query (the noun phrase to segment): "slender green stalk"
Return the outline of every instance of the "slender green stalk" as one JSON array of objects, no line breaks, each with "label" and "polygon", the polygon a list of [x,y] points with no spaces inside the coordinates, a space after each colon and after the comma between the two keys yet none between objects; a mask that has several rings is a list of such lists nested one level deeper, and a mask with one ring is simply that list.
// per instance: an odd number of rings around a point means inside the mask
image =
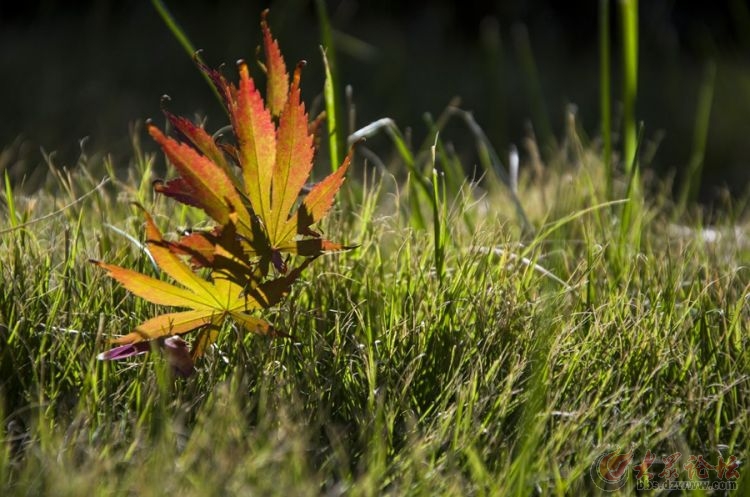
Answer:
[{"label": "slender green stalk", "polygon": [[428,177],[419,169],[417,159],[409,147],[404,137],[393,120],[389,118],[382,118],[361,128],[350,135],[348,139],[350,146],[359,141],[374,135],[382,131],[390,138],[409,173],[407,184],[409,193],[408,200],[410,205],[409,218],[414,228],[420,231],[426,229],[427,224],[421,208],[426,203],[434,212],[435,206],[433,200],[433,187]]},{"label": "slender green stalk", "polygon": [[194,46],[191,42],[182,28],[176,20],[166,5],[160,0],[150,0],[153,6],[167,27],[179,43],[191,58],[195,54],[196,50]]},{"label": "slender green stalk", "polygon": [[486,84],[488,88],[487,103],[486,107],[489,111],[487,126],[490,133],[501,146],[507,145],[509,136],[507,127],[508,121],[508,102],[509,86],[507,82],[507,76],[504,72],[504,60],[506,56],[498,20],[492,17],[487,17],[481,23],[480,30],[483,65],[486,73]]},{"label": "slender green stalk", "polygon": [[513,33],[517,51],[525,77],[526,85],[529,91],[529,97],[533,112],[533,119],[542,144],[546,147],[554,147],[555,143],[554,134],[549,119],[549,113],[546,106],[539,73],[527,29],[525,25],[519,25],[514,28]]},{"label": "slender green stalk", "polygon": [[637,141],[637,126],[635,112],[638,78],[638,0],[619,0],[622,45],[623,83],[623,159],[626,173],[630,174],[637,161],[636,155]]},{"label": "slender green stalk", "polygon": [[688,202],[696,201],[699,192],[704,161],[715,85],[716,65],[714,61],[709,61],[706,65],[697,101],[696,114],[693,136],[691,158],[683,182],[680,198],[680,204],[681,210],[685,208]]},{"label": "slender green stalk", "polygon": [[4,180],[5,196],[8,212],[8,216],[10,227],[7,231],[15,230],[19,223],[19,218],[18,220],[15,204],[13,190],[7,168],[4,172]]},{"label": "slender green stalk", "polygon": [[620,221],[620,237],[618,245],[618,249],[623,263],[628,258],[630,253],[637,252],[640,246],[641,234],[641,214],[643,207],[643,199],[639,196],[638,185],[638,178],[639,178],[637,161],[636,157],[643,138],[643,125],[641,125],[636,140],[636,148],[633,153],[634,161],[627,177],[628,182],[626,193],[626,201],[623,206]]},{"label": "slender green stalk", "polygon": [[642,217],[643,201],[641,194],[638,151],[642,138],[643,128],[637,129],[635,110],[637,94],[638,74],[638,0],[619,0],[620,25],[622,52],[622,78],[623,122],[622,126],[624,171],[628,182],[626,194],[627,202],[623,206],[620,219],[620,235],[616,250],[623,266],[632,254],[637,253],[640,247],[641,233],[640,225]]},{"label": "slender green stalk", "polygon": [[[433,189],[432,194],[433,223],[434,235],[434,256],[435,268],[438,278],[442,283],[444,272],[445,250],[445,238],[444,234],[445,230],[444,223],[446,222],[445,203],[441,202],[440,189],[440,175],[435,167],[435,157],[438,138],[436,134],[435,139],[435,144],[432,148],[432,161],[433,165],[432,178],[432,185]],[[443,180],[443,193],[445,190],[445,185]]]},{"label": "slender green stalk", "polygon": [[316,9],[319,21],[321,33],[321,41],[323,48],[323,57],[326,78],[324,85],[324,92],[331,164],[332,171],[336,170],[340,164],[339,158],[345,153],[343,145],[345,141],[344,132],[340,128],[339,123],[345,122],[341,117],[338,101],[340,95],[338,82],[336,57],[331,26],[324,0],[316,0]]},{"label": "slender green stalk", "polygon": [[321,50],[325,71],[324,95],[326,111],[326,119],[329,143],[329,153],[331,168],[333,172],[340,166],[338,141],[339,129],[337,117],[337,109],[333,74],[329,62],[325,49],[321,46]]},{"label": "slender green stalk", "polygon": [[529,236],[533,235],[535,231],[527,216],[520,200],[512,185],[509,174],[503,169],[502,162],[490,141],[471,113],[457,108],[450,108],[452,114],[462,118],[475,138],[475,141],[480,162],[487,176],[496,183],[498,178],[506,187],[515,208],[523,233]]},{"label": "slender green stalk", "polygon": [[601,132],[603,143],[603,160],[605,171],[605,178],[606,198],[612,199],[613,177],[612,146],[611,88],[611,73],[610,52],[611,48],[609,20],[610,14],[610,0],[600,0],[599,7],[599,37],[600,59],[600,108]]},{"label": "slender green stalk", "polygon": [[[200,53],[195,47],[183,29],[176,20],[168,8],[162,0],[150,0],[153,6],[169,30],[191,59],[202,61]],[[214,94],[219,101],[223,106],[223,100],[221,96],[210,79],[205,73],[201,72],[204,79],[208,84]]]}]

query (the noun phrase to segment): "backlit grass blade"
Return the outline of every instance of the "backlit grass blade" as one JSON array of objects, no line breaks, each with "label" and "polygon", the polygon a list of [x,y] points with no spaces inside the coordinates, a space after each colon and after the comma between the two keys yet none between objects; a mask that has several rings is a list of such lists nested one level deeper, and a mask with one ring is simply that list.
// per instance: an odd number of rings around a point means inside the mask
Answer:
[{"label": "backlit grass blade", "polygon": [[458,108],[451,108],[452,113],[462,118],[475,138],[478,155],[486,173],[491,176],[496,176],[506,186],[515,208],[518,219],[524,232],[528,234],[533,234],[535,230],[529,220],[517,194],[512,187],[509,175],[502,167],[502,162],[489,139],[476,121],[471,113]]},{"label": "backlit grass blade", "polygon": [[[438,173],[437,169],[433,168],[432,175],[432,182],[433,190],[432,195],[434,242],[434,253],[435,271],[440,281],[443,280],[444,273],[445,251],[445,224],[447,221],[447,210],[445,206],[445,186],[444,177]],[[435,163],[435,150],[437,145],[432,147],[433,161],[433,167]],[[442,188],[443,196],[441,197],[440,189],[441,178],[442,176]],[[438,138],[436,135],[435,142],[437,144]]]},{"label": "backlit grass blade", "polygon": [[325,71],[324,96],[326,111],[326,120],[328,133],[329,151],[331,170],[336,171],[339,166],[339,152],[338,137],[339,133],[338,126],[336,97],[334,77],[325,49],[321,48],[322,55]]},{"label": "backlit grass blade", "polygon": [[429,179],[425,177],[418,168],[416,159],[395,122],[390,118],[382,118],[361,128],[348,137],[348,143],[351,145],[363,139],[374,135],[382,131],[391,139],[399,155],[409,171],[409,201],[411,209],[410,221],[418,229],[425,229],[426,225],[421,209],[422,202],[427,202],[434,210],[432,185]]},{"label": "backlit grass blade", "polygon": [[17,217],[17,213],[15,205],[13,190],[7,168],[4,172],[4,180],[5,196],[8,212],[8,216],[10,227],[7,231],[11,231],[17,228],[19,221]]},{"label": "backlit grass blade", "polygon": [[611,65],[610,58],[611,54],[610,31],[609,19],[610,15],[610,0],[600,0],[599,7],[599,19],[600,81],[600,108],[601,132],[603,143],[603,165],[605,169],[605,177],[606,199],[612,199],[613,175],[612,146],[611,88]]},{"label": "backlit grass blade", "polygon": [[323,49],[323,59],[325,71],[324,95],[328,127],[331,170],[335,171],[340,165],[340,159],[344,154],[344,142],[345,134],[341,128],[345,122],[342,118],[339,102],[340,95],[338,77],[338,69],[332,29],[325,1],[317,0],[315,4],[321,33],[321,42]]},{"label": "backlit grass blade", "polygon": [[[179,24],[163,1],[159,0],[150,0],[153,6],[169,30],[191,59],[196,59],[202,62],[200,55],[190,40],[185,32]],[[217,89],[208,76],[208,75],[202,72],[204,78],[221,104],[223,100]]]},{"label": "backlit grass blade", "polygon": [[637,127],[635,113],[638,79],[638,0],[619,0],[623,73],[623,160],[626,173],[630,174],[636,159],[637,137]]},{"label": "backlit grass blade", "polygon": [[626,247],[629,245],[631,249],[637,250],[640,245],[641,235],[641,213],[643,209],[643,201],[640,196],[638,183],[639,179],[639,167],[637,159],[639,148],[643,138],[643,125],[641,125],[636,140],[636,148],[633,153],[633,161],[627,179],[626,201],[623,206],[620,221],[620,240],[618,246],[624,262],[627,252]]},{"label": "backlit grass blade", "polygon": [[534,124],[538,131],[541,142],[544,147],[553,147],[555,143],[554,135],[549,119],[550,114],[547,109],[546,105],[539,72],[535,59],[528,31],[525,25],[520,24],[514,27],[513,36],[519,58],[524,74],[527,89],[531,107],[532,107]]},{"label": "backlit grass blade", "polygon": [[699,192],[706,148],[715,85],[716,65],[715,61],[709,61],[706,65],[697,101],[696,115],[692,143],[693,147],[689,164],[684,179],[680,199],[680,208],[684,209],[687,203],[695,201]]}]

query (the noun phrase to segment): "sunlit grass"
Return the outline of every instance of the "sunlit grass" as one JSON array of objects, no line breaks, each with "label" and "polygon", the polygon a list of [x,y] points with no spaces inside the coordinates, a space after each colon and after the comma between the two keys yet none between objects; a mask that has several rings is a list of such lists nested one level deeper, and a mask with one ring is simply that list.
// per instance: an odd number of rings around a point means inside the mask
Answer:
[{"label": "sunlit grass", "polygon": [[[122,173],[111,162],[83,157],[74,172],[51,168],[49,188],[29,197],[18,194],[5,173],[0,208],[0,495],[401,495],[604,495],[589,475],[590,466],[606,449],[635,447],[638,460],[647,452],[703,455],[712,464],[720,455],[747,460],[750,399],[748,221],[741,202],[728,206],[718,225],[706,226],[694,201],[700,177],[714,82],[709,70],[698,104],[692,157],[683,195],[675,206],[663,184],[642,184],[635,111],[638,60],[637,1],[619,2],[623,95],[622,139],[614,142],[610,95],[609,3],[600,4],[603,151],[579,136],[572,110],[564,137],[554,138],[529,38],[521,26],[515,31],[542,147],[529,137],[520,174],[505,165],[473,115],[452,104],[436,119],[426,116],[428,136],[418,149],[391,119],[381,119],[351,135],[349,145],[382,132],[391,139],[386,150],[362,143],[335,212],[322,228],[328,237],[359,246],[355,251],[325,256],[304,274],[287,300],[265,316],[292,338],[275,340],[243,335],[229,324],[190,378],[172,379],[168,365],[155,354],[113,364],[95,360],[110,338],[163,311],[131,295],[87,262],[92,257],[148,273],[151,264],[138,239],[142,221],[130,202],[145,204],[166,234],[206,223],[196,211],[151,195],[155,158],[143,153],[135,138],[132,164]],[[330,157],[336,168],[344,137],[330,23],[322,14],[321,29],[330,67],[325,95]],[[444,133],[450,117],[458,117],[476,144],[479,183],[465,174],[473,169]],[[153,1],[170,29],[192,56],[189,40],[159,1]],[[622,492],[633,493],[632,477]]]},{"label": "sunlit grass", "polygon": [[[159,356],[138,357],[120,364],[95,361],[109,338],[154,315],[159,309],[128,294],[87,262],[92,257],[148,272],[150,262],[137,246],[105,225],[139,236],[141,219],[128,202],[137,199],[151,209],[167,233],[202,222],[195,212],[153,198],[149,189],[153,158],[137,153],[124,181],[102,164],[85,164],[74,173],[57,175],[55,192],[18,197],[8,185],[0,203],[0,349],[2,440],[0,456],[0,495],[92,495],[130,492],[139,495],[532,495],[601,494],[588,475],[590,464],[607,448],[637,446],[637,452],[701,454],[714,463],[719,453],[746,459],[750,399],[748,337],[750,280],[746,218],[737,213],[708,230],[696,219],[670,223],[668,198],[658,195],[639,205],[640,243],[620,245],[619,204],[607,204],[605,172],[595,150],[561,155],[545,169],[543,178],[521,174],[516,197],[537,234],[525,240],[512,198],[504,187],[484,190],[477,184],[450,185],[451,154],[442,136],[425,168],[430,191],[405,185],[388,172],[378,172],[358,159],[359,170],[367,169],[366,182],[351,179],[334,216],[324,227],[326,235],[360,245],[356,251],[326,256],[304,274],[290,298],[267,317],[293,336],[288,340],[241,336],[230,326],[190,379],[173,379]],[[423,229],[415,225],[409,196],[422,192],[429,201]],[[614,198],[625,198],[628,178],[614,178]]]}]

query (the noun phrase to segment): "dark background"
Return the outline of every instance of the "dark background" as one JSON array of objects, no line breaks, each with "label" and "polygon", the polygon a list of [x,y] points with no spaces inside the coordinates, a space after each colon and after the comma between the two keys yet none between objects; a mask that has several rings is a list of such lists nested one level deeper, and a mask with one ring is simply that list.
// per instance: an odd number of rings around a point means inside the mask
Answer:
[{"label": "dark background", "polygon": [[[426,132],[422,116],[427,111],[436,116],[455,95],[461,96],[464,108],[472,111],[495,145],[501,152],[523,136],[525,122],[531,118],[539,136],[548,127],[556,137],[561,136],[567,104],[576,103],[580,127],[593,138],[599,134],[597,2],[509,1],[379,1],[331,0],[326,3],[335,30],[340,81],[353,86],[359,127],[381,117],[393,117],[402,128],[412,127],[416,144]],[[115,0],[82,2],[47,1],[1,2],[0,13],[0,169],[9,168],[14,178],[32,187],[46,170],[40,149],[55,153],[54,164],[73,167],[81,151],[80,139],[87,137],[85,151],[110,153],[117,166],[126,166],[132,154],[130,127],[148,117],[160,118],[159,97],[166,93],[172,97],[171,110],[190,116],[207,115],[209,130],[219,128],[227,120],[194,65],[169,32],[148,1]],[[690,159],[698,91],[706,61],[717,61],[717,74],[701,197],[709,201],[725,186],[736,195],[745,192],[750,176],[750,15],[746,1],[706,2],[646,0],[640,2],[640,66],[637,117],[645,122],[645,139],[659,146],[649,166],[664,175],[682,170]],[[260,10],[271,7],[270,23],[290,65],[300,58],[310,61],[303,75],[304,98],[311,103],[322,89],[319,30],[313,1],[246,2],[174,0],[168,6],[210,65],[231,64],[238,58],[253,59],[259,40]],[[530,43],[539,77],[541,99],[520,62],[525,33]],[[614,100],[618,95],[618,43],[613,44],[615,72]],[[466,130],[451,129],[458,141]],[[156,150],[152,143],[144,138],[144,149]]]}]

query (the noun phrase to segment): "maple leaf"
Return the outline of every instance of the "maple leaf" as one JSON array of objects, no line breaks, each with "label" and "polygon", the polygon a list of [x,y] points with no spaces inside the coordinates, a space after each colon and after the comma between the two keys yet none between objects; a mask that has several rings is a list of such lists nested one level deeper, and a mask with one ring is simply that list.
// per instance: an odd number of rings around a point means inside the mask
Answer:
[{"label": "maple leaf", "polygon": [[144,211],[146,222],[147,247],[157,265],[181,286],[176,285],[121,267],[94,260],[92,262],[106,271],[108,275],[116,280],[132,293],[155,304],[186,308],[190,309],[160,315],[143,322],[127,335],[114,339],[113,344],[124,345],[175,335],[179,335],[198,329],[202,330],[192,355],[197,356],[215,339],[216,331],[225,318],[231,318],[244,330],[258,334],[279,335],[265,320],[252,316],[249,312],[275,305],[288,293],[292,284],[312,259],[308,259],[301,265],[283,277],[261,282],[249,282],[243,286],[230,279],[221,271],[213,272],[212,282],[201,278],[172,251],[149,214]]},{"label": "maple leaf", "polygon": [[[328,214],[351,161],[351,152],[345,159],[338,170],[311,187],[307,187],[316,151],[315,132],[323,118],[319,116],[311,123],[301,97],[300,84],[303,61],[297,65],[290,80],[278,43],[272,36],[264,10],[261,21],[265,59],[263,67],[267,77],[266,101],[261,95],[245,62],[238,62],[239,82],[234,84],[196,58],[196,62],[216,87],[228,113],[234,142],[218,141],[201,126],[163,109],[165,116],[180,138],[169,137],[149,120],[148,132],[159,145],[179,175],[168,181],[156,180],[153,185],[155,191],[187,205],[201,209],[218,224],[210,229],[187,234],[175,242],[165,240],[149,214],[144,210],[148,250],[156,265],[176,284],[100,261],[92,261],[133,294],[158,305],[183,308],[148,319],[127,334],[111,341],[118,346],[99,355],[100,359],[120,359],[160,348],[177,374],[188,375],[193,371],[193,362],[217,337],[223,321],[231,319],[248,332],[270,335],[283,335],[251,312],[273,306],[286,296],[301,272],[322,252],[352,248],[325,239],[311,228]],[[289,272],[282,254],[294,254],[306,257],[300,265]],[[198,331],[189,355],[186,343],[177,335]],[[268,274],[271,264],[284,276],[271,279]],[[193,271],[205,267],[206,279]]]},{"label": "maple leaf", "polygon": [[267,22],[267,18],[269,10],[265,9],[262,13],[261,22],[265,59],[265,66],[267,78],[267,89],[266,94],[270,111],[274,116],[278,116],[281,112],[285,105],[289,88],[289,78],[285,64],[277,40],[273,38]]},{"label": "maple leaf", "polygon": [[[266,62],[268,107],[250,75],[248,65],[242,61],[238,62],[239,85],[228,82],[221,73],[197,61],[224,99],[237,145],[220,147],[204,129],[183,118],[165,112],[169,121],[190,143],[183,143],[165,135],[151,122],[148,126],[149,133],[161,147],[180,175],[167,183],[155,182],[155,190],[181,202],[202,209],[221,225],[226,225],[231,214],[235,215],[236,234],[247,256],[258,256],[257,270],[263,276],[271,262],[282,274],[286,269],[281,254],[287,253],[310,257],[329,251],[349,249],[341,244],[324,239],[311,227],[327,215],[342,184],[351,159],[350,153],[336,171],[312,187],[303,199],[298,200],[310,176],[316,149],[305,106],[301,100],[300,85],[302,62],[296,66],[291,83],[277,42],[272,36],[264,13],[261,24]],[[180,242],[183,252],[204,252],[217,243],[222,227],[211,234],[199,234],[183,238]],[[227,159],[228,154],[240,168],[241,181],[235,175]]]}]

